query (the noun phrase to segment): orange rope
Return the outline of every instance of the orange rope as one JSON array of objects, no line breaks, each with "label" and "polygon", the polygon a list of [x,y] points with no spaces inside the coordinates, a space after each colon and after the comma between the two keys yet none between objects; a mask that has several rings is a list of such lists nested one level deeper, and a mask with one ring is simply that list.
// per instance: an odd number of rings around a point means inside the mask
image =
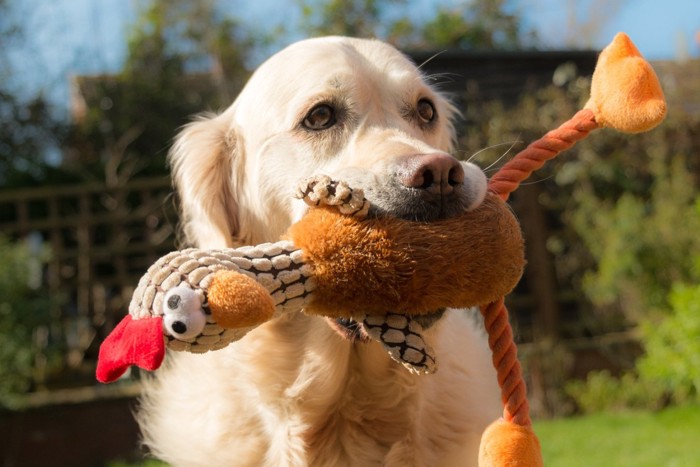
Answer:
[{"label": "orange rope", "polygon": [[485,325],[489,338],[489,345],[492,352],[493,364],[496,369],[504,410],[503,418],[507,421],[523,426],[531,426],[531,422],[527,397],[527,391],[520,364],[517,357],[517,349],[513,337],[512,329],[509,323],[508,312],[503,298],[480,308],[485,321]]},{"label": "orange rope", "polygon": [[[503,419],[525,427],[531,426],[526,386],[517,356],[517,348],[514,341],[512,329],[509,323],[508,311],[504,303],[504,297],[481,308],[492,354],[493,364],[496,370],[504,410]],[[583,109],[578,112],[569,120],[556,129],[549,132],[529,145],[501,168],[489,181],[489,189],[498,195],[505,201],[514,190],[536,170],[542,167],[545,163],[587,136],[592,130],[600,128],[591,110]]]},{"label": "orange rope", "polygon": [[599,127],[593,112],[587,109],[579,111],[569,120],[556,129],[549,132],[526,147],[500,169],[489,181],[489,188],[504,200],[508,199],[510,193],[517,189],[521,182],[528,178],[532,172],[539,169],[547,161],[555,157],[562,151],[569,149],[578,141],[584,138],[593,130]]}]

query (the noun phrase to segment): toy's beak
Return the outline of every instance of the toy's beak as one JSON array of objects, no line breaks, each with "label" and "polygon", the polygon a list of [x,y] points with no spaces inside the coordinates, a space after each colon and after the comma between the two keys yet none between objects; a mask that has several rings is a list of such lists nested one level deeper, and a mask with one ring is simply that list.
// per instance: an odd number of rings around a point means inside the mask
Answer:
[{"label": "toy's beak", "polygon": [[165,353],[165,343],[162,328],[162,317],[157,317],[134,320],[128,313],[123,320],[118,324],[102,343],[100,347],[96,372],[97,380],[103,383],[113,382],[126,372],[131,365],[135,365],[145,370],[152,371],[160,367]]}]

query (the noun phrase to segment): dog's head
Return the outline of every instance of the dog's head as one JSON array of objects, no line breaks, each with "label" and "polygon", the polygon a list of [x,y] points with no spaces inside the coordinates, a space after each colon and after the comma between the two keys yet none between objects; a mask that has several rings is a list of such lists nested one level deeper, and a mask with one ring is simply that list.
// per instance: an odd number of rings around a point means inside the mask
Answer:
[{"label": "dog's head", "polygon": [[431,86],[413,63],[391,46],[378,41],[332,37],[300,41],[275,55],[259,67],[232,106],[219,115],[204,117],[185,128],[179,136],[171,154],[174,179],[182,201],[184,228],[190,241],[202,247],[218,247],[275,240],[303,213],[304,207],[293,199],[292,193],[299,181],[311,175],[324,173],[363,189],[376,210],[401,218],[424,220],[444,218],[478,205],[485,195],[486,179],[482,172],[471,164],[460,162],[450,155],[454,139],[452,120],[456,111],[446,98]]}]

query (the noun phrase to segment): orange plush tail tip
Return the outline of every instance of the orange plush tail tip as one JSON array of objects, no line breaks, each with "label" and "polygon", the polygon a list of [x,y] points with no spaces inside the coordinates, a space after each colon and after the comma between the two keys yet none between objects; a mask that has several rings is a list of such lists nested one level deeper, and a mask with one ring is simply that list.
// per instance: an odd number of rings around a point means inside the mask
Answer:
[{"label": "orange plush tail tip", "polygon": [[610,127],[622,132],[635,133],[647,131],[658,125],[665,117],[667,111],[665,97],[658,79],[652,67],[644,58],[628,36],[619,32],[614,39],[601,53],[592,78],[590,100],[585,106],[594,112],[596,119],[600,125]]},{"label": "orange plush tail tip", "polygon": [[479,467],[543,467],[543,460],[539,440],[530,426],[524,426],[509,422],[501,419],[491,424],[483,434],[479,454]]}]

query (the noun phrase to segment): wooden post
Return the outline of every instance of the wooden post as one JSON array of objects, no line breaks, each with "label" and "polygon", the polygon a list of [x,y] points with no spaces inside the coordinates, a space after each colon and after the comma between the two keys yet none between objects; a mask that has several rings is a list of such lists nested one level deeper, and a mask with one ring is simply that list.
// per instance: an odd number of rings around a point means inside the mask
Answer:
[{"label": "wooden post", "polygon": [[525,272],[534,303],[533,330],[534,345],[535,350],[528,360],[528,371],[530,379],[531,403],[533,413],[548,415],[552,413],[551,401],[547,395],[547,366],[543,358],[547,348],[551,349],[559,339],[559,320],[558,287],[551,254],[547,249],[547,241],[549,234],[545,211],[538,199],[541,192],[540,186],[536,184],[523,184],[513,196],[513,203],[522,227],[526,245],[526,254],[527,264]]}]

